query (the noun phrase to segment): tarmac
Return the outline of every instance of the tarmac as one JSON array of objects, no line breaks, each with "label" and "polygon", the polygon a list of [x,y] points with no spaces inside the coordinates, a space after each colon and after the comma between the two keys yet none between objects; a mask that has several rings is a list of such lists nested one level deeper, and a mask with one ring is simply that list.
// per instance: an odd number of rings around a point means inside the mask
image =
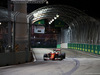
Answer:
[{"label": "tarmac", "polygon": [[[0,67],[0,75],[100,75],[100,55],[91,54],[89,53],[75,50],[67,49],[61,49],[63,50],[61,51],[66,53],[66,57],[65,59],[61,61],[57,60],[58,61],[54,61],[48,60],[50,61],[43,61],[45,60],[38,58],[40,59],[38,59],[34,62],[35,61],[31,62],[30,62],[23,64],[13,65]],[[50,50],[49,48],[48,50]]]}]

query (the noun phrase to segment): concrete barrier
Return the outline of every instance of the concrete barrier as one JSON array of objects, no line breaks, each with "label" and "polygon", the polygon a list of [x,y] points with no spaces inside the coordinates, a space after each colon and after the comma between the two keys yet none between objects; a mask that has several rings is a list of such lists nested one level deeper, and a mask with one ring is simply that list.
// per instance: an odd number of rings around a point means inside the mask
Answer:
[{"label": "concrete barrier", "polygon": [[0,66],[12,65],[17,64],[28,62],[32,61],[32,53],[30,52],[20,51],[22,52],[13,52],[9,53],[11,52],[7,53],[0,53]]},{"label": "concrete barrier", "polygon": [[61,48],[68,48],[68,43],[62,43],[61,46]]}]

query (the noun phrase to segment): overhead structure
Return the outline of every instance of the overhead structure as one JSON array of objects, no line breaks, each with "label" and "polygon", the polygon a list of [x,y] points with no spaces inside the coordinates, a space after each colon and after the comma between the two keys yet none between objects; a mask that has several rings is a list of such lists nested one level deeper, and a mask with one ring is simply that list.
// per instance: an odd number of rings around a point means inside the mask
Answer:
[{"label": "overhead structure", "polygon": [[31,22],[32,20],[32,24],[33,23],[41,19],[46,19],[51,20],[57,15],[58,15],[60,20],[61,18],[66,24],[71,25],[72,22],[74,22],[74,25],[78,25],[80,22],[78,24],[78,20],[79,21],[85,20],[84,21],[86,20],[85,17],[89,16],[87,15],[81,11],[75,8],[69,6],[59,5],[50,5],[48,6],[42,7],[34,11],[28,15],[28,18],[32,16],[35,18],[32,18]]},{"label": "overhead structure", "polygon": [[13,1],[15,3],[26,3],[39,4],[43,4],[45,1],[48,5],[48,1],[46,0],[10,0]]},{"label": "overhead structure", "polygon": [[[59,44],[61,44],[61,43],[90,43],[90,44],[94,44],[94,43],[97,44],[98,42],[97,41],[99,41],[99,38],[98,37],[95,37],[95,38],[90,38],[93,37],[93,35],[95,35],[98,36],[99,33],[93,34],[95,32],[91,31],[92,29],[96,31],[99,31],[94,28],[99,25],[99,22],[97,20],[87,15],[87,14],[84,13],[85,13],[75,8],[70,6],[66,6],[66,5],[48,5],[48,6],[44,6],[44,7],[42,7],[32,12],[33,12],[27,15],[27,21],[28,23],[33,24],[37,21],[38,21],[43,19],[47,19],[48,20],[48,24],[52,24],[52,21],[56,20],[57,17],[54,16],[58,15],[60,20],[64,21],[66,24],[65,27],[69,27],[65,29],[62,28],[62,31],[63,33],[59,33],[59,36],[61,36],[61,39],[60,39]],[[89,29],[89,27],[94,26],[93,28]],[[93,39],[95,42],[92,41]],[[92,33],[93,35],[91,35]],[[63,39],[61,40],[61,39]],[[61,36],[62,35],[62,36]],[[96,40],[96,41],[95,41]]]}]

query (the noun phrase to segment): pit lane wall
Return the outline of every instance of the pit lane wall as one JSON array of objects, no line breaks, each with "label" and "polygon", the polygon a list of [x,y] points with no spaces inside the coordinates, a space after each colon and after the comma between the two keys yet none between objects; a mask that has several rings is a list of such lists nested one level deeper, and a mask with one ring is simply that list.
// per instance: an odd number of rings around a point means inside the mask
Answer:
[{"label": "pit lane wall", "polygon": [[66,48],[73,49],[81,51],[83,51],[96,54],[100,55],[100,45],[96,45],[86,44],[82,44],[74,43],[70,43],[66,44],[68,43],[62,43],[64,44],[59,44],[58,43],[57,48]]}]

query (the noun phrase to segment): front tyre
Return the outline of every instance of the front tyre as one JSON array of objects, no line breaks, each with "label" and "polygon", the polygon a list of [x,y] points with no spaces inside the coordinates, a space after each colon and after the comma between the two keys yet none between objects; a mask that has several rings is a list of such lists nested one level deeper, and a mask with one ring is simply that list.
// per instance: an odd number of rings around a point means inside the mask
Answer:
[{"label": "front tyre", "polygon": [[47,59],[47,54],[44,54],[43,58],[45,62],[46,61],[47,61],[46,57]]}]

